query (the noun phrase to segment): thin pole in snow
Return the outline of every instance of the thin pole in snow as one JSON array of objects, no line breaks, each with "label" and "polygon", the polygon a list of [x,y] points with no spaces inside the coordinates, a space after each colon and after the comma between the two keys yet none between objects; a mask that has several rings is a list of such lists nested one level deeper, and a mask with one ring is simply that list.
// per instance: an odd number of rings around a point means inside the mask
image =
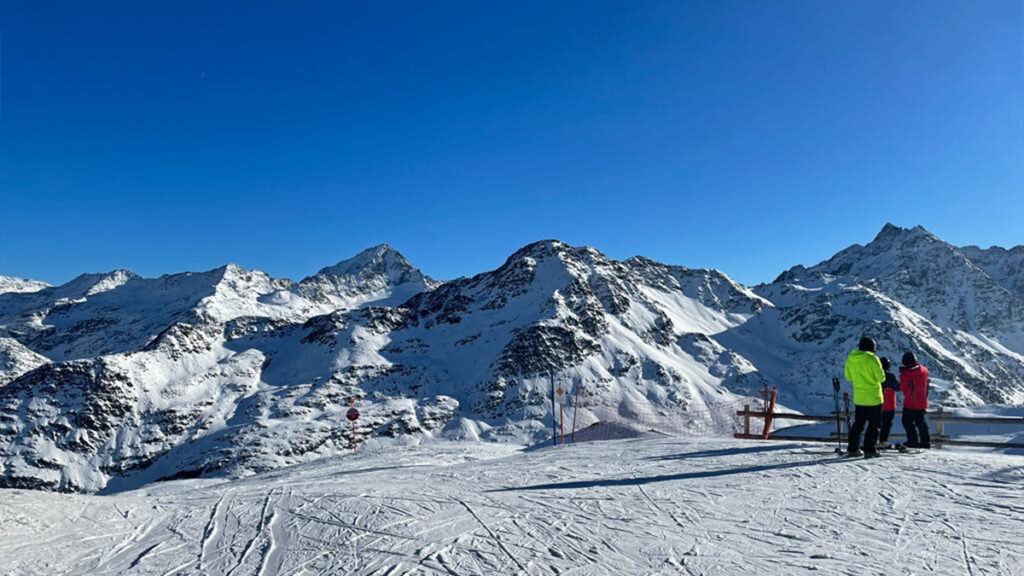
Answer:
[{"label": "thin pole in snow", "polygon": [[554,417],[555,405],[555,389],[553,375],[549,370],[549,379],[551,387],[551,404],[552,422],[553,442],[553,446],[558,446],[557,431],[557,424]]},{"label": "thin pole in snow", "polygon": [[577,383],[574,398],[573,415],[572,424],[571,439],[571,443],[575,444],[575,436],[577,416],[579,405],[578,399],[579,395],[579,391],[582,384],[582,380]]},{"label": "thin pole in snow", "polygon": [[346,414],[346,416],[351,423],[351,431],[350,442],[351,448],[355,451],[357,447],[356,426],[356,421],[359,416],[359,412],[355,407],[355,397],[349,397],[349,405],[350,407]]},{"label": "thin pole in snow", "polygon": [[563,447],[565,445],[564,422],[564,405],[559,403],[560,416],[561,438],[561,443]]}]

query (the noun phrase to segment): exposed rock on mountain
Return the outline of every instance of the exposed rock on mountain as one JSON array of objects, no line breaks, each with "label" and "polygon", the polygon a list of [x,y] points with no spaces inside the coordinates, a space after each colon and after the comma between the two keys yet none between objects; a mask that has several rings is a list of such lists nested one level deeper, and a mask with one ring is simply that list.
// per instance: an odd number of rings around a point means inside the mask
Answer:
[{"label": "exposed rock on mountain", "polygon": [[968,246],[960,249],[974,264],[983,270],[994,281],[1019,296],[1024,296],[1024,246],[1017,246],[1009,250],[999,247],[992,247],[988,249],[982,249],[975,246]]},{"label": "exposed rock on mountain", "polygon": [[439,283],[426,276],[407,261],[404,256],[389,246],[382,244],[361,252],[352,258],[322,269],[315,275],[305,278],[286,293],[279,292],[272,295],[271,300],[277,302],[291,301],[292,305],[308,311],[324,314],[337,310],[347,310],[371,304],[378,306],[397,306],[417,293],[434,289]]},{"label": "exposed rock on mountain", "polygon": [[623,425],[705,433],[731,426],[734,403],[765,385],[777,385],[785,406],[815,410],[831,406],[830,377],[841,374],[844,356],[864,332],[878,340],[880,352],[894,358],[911,349],[933,370],[936,399],[947,403],[1024,403],[1024,304],[1019,290],[1021,249],[957,249],[924,230],[886,226],[869,245],[853,245],[814,267],[794,267],[770,284],[747,289],[717,271],[666,265],[639,256],[618,262],[593,249],[550,240],[526,245],[495,270],[438,285],[390,247],[378,246],[296,283],[230,265],[207,272],[142,278],[125,271],[80,277],[62,286],[0,296],[0,485],[75,491],[116,490],[171,477],[249,474],[349,449],[348,398],[356,398],[362,415],[356,426],[357,437],[432,434],[487,440],[529,442],[550,434],[552,378],[581,397],[578,425],[611,420]]},{"label": "exposed rock on mountain", "polygon": [[[759,319],[768,324],[777,324],[778,344],[769,352],[783,369],[774,374],[774,380],[816,384],[824,375],[841,375],[843,352],[853,348],[861,334],[869,334],[879,341],[879,352],[897,362],[904,350],[912,350],[931,367],[932,375],[944,390],[944,397],[955,403],[1024,403],[1024,298],[1007,287],[1013,277],[1012,260],[996,256],[982,262],[999,273],[999,282],[967,255],[973,250],[962,250],[944,242],[920,226],[908,230],[888,225],[866,246],[854,245],[810,269],[798,266],[780,275],[772,284],[756,287],[756,292],[776,304],[778,313]],[[1020,246],[1005,254],[1021,252]]]}]

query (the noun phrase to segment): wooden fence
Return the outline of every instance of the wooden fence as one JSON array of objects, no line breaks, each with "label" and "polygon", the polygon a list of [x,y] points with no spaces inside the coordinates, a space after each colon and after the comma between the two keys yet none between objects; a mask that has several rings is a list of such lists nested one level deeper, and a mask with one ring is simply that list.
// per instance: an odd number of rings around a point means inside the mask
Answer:
[{"label": "wooden fence", "polygon": [[[814,415],[780,412],[774,412],[772,402],[765,411],[754,411],[747,405],[735,414],[743,418],[743,431],[735,434],[736,438],[796,441],[833,442],[846,439],[848,434],[841,432],[848,422],[849,412],[833,412],[828,415]],[[929,421],[936,424],[935,434],[932,435],[932,444],[941,449],[943,445],[951,445],[1002,448],[1024,448],[1024,443],[1006,443],[951,439],[945,432],[945,423],[965,423],[1005,425],[1009,424],[1024,427],[1024,418],[1016,417],[972,417],[958,416],[940,408],[926,414]],[[836,422],[838,432],[833,432],[827,437],[809,437],[771,433],[771,425],[776,420],[788,420],[814,422]],[[764,421],[759,434],[751,430],[751,418],[760,419]],[[892,434],[892,438],[905,438],[900,434]]]}]

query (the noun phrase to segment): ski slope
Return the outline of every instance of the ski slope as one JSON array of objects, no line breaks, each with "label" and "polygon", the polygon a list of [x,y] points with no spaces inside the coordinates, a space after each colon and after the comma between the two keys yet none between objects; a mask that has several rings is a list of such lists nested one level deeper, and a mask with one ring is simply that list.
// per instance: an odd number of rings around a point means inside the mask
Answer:
[{"label": "ski slope", "polygon": [[179,480],[103,497],[3,489],[0,500],[0,574],[222,574],[226,575],[375,574],[733,574],[1024,574],[1024,457],[1006,454],[942,451],[884,457],[873,461],[838,459],[829,446],[795,443],[647,437],[523,451],[514,446],[488,443],[369,444],[354,455],[333,457],[235,481]]}]

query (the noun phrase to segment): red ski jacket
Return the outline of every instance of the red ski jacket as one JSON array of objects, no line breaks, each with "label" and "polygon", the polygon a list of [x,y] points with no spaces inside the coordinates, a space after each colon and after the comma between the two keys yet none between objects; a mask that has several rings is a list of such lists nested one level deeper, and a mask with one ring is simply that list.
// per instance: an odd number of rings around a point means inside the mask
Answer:
[{"label": "red ski jacket", "polygon": [[899,388],[899,384],[894,375],[889,372],[885,372],[885,379],[882,384],[883,392],[883,411],[896,411],[896,393]]},{"label": "red ski jacket", "polygon": [[904,409],[921,410],[928,408],[928,394],[929,380],[928,369],[924,366],[919,364],[913,367],[900,369],[900,386],[901,390],[904,395]]}]

